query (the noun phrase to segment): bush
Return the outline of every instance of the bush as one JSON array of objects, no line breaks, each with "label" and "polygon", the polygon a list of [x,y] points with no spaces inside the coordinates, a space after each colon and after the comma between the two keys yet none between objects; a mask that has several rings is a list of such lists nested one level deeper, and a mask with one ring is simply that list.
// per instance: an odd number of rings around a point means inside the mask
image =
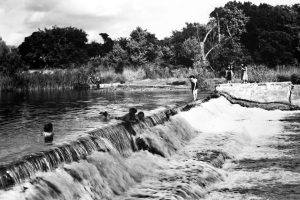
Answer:
[{"label": "bush", "polygon": [[157,64],[151,63],[153,64],[147,64],[142,67],[144,69],[145,73],[145,78],[153,79],[164,78],[168,78],[172,77],[172,73],[168,67],[166,67],[164,68]]},{"label": "bush", "polygon": [[263,65],[251,65],[246,67],[248,67],[248,72],[249,82],[272,82],[277,81],[277,75],[276,71],[270,69]]},{"label": "bush", "polygon": [[300,74],[292,74],[291,77],[291,82],[294,84],[300,84]]},{"label": "bush", "polygon": [[121,83],[122,84],[126,82],[127,80],[122,74],[118,74],[115,79],[114,82]]},{"label": "bush", "polygon": [[277,77],[277,81],[280,82],[287,82],[291,81],[291,76],[287,75],[283,74],[285,75],[278,74]]},{"label": "bush", "polygon": [[109,71],[105,71],[100,73],[100,77],[101,83],[113,83],[117,82],[124,83],[126,82],[126,78],[122,75],[121,74],[117,74],[113,71],[115,70],[107,70]]},{"label": "bush", "polygon": [[143,68],[134,69],[130,68],[126,68],[124,69],[122,74],[127,81],[141,80],[145,78],[146,76],[146,74]]},{"label": "bush", "polygon": [[175,85],[176,86],[181,85],[185,85],[188,83],[185,81],[175,81],[170,83],[172,84],[170,85]]}]

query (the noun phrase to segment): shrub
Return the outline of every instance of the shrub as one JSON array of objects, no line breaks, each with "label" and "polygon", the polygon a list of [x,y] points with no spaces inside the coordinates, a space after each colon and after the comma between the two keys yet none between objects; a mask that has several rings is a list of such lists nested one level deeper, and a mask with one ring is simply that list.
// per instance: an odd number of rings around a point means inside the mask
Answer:
[{"label": "shrub", "polygon": [[294,84],[300,84],[300,74],[299,73],[297,74],[292,74],[291,77],[291,82]]},{"label": "shrub", "polygon": [[141,80],[145,78],[146,76],[146,74],[143,68],[134,69],[130,68],[126,68],[124,69],[122,74],[127,81]]},{"label": "shrub", "polygon": [[121,74],[117,74],[113,71],[115,70],[107,70],[109,71],[105,71],[100,73],[100,77],[101,83],[113,83],[117,82],[124,83],[126,82],[126,78]]},{"label": "shrub", "polygon": [[248,67],[248,72],[249,82],[272,82],[277,81],[277,75],[275,71],[267,68],[266,66],[262,65],[254,65],[250,66],[246,66]]},{"label": "shrub", "polygon": [[172,73],[168,67],[161,67],[160,65],[153,63],[151,64],[147,64],[142,67],[144,69],[145,73],[145,78],[153,79],[164,78],[170,78],[172,75]]},{"label": "shrub", "polygon": [[122,84],[126,82],[128,80],[124,77],[125,76],[121,74],[117,74],[117,76],[115,78],[114,82],[117,82]]},{"label": "shrub", "polygon": [[291,81],[291,76],[283,74],[284,75],[278,74],[277,75],[277,81],[280,82],[286,82]]}]

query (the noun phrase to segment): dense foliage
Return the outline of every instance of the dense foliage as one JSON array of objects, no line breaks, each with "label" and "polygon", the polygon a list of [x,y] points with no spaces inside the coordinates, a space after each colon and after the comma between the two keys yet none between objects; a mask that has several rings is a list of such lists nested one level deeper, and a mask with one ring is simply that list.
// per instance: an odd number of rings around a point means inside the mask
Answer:
[{"label": "dense foliage", "polygon": [[277,65],[298,64],[300,60],[300,34],[299,36],[300,28],[300,4],[296,4],[292,6],[288,6],[282,5],[273,7],[267,4],[261,4],[258,6],[248,2],[243,3],[235,2],[230,2],[225,5],[225,7],[235,7],[243,11],[249,19],[246,25],[246,32],[241,37],[241,42],[247,49],[250,53],[254,63],[262,63],[272,67]]},{"label": "dense foliage", "polygon": [[60,67],[64,67],[68,66],[73,63],[76,64],[82,64],[88,61],[88,54],[86,49],[87,35],[84,31],[76,28],[70,27],[64,28],[54,27],[51,29],[40,30],[31,34],[30,36],[26,37],[24,42],[19,46],[19,51],[23,59],[31,68]]},{"label": "dense foliage", "polygon": [[179,68],[205,68],[215,72],[219,72],[230,63],[237,65],[243,62],[249,64],[261,64],[273,68],[279,65],[292,65],[299,66],[300,52],[300,3],[292,6],[273,6],[265,4],[255,5],[249,2],[241,3],[232,0],[223,7],[215,8],[210,15],[210,20],[207,24],[187,23],[181,30],[173,31],[171,36],[162,40],[158,40],[155,35],[140,27],[133,30],[128,38],[111,39],[107,33],[100,33],[99,37],[103,38],[103,43],[94,42],[88,43],[86,31],[72,27],[53,27],[49,29],[39,30],[26,37],[23,43],[17,48],[8,47],[2,39],[0,39],[0,73],[5,74],[15,74],[19,69],[72,68],[88,63],[91,67],[103,66],[112,68],[118,73],[122,73],[125,67],[134,68],[141,66],[147,67],[149,64],[169,70],[175,70]]}]

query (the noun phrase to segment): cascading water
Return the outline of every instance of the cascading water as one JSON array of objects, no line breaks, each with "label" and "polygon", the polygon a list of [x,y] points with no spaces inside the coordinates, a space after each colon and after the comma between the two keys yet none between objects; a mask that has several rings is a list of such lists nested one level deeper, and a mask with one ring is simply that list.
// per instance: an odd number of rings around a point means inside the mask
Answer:
[{"label": "cascading water", "polygon": [[[93,131],[87,136],[71,144],[66,144],[48,152],[41,152],[42,156],[29,157],[5,170],[10,170],[9,175],[14,180],[21,180],[14,186],[0,191],[0,199],[10,200],[51,199],[121,199],[239,199],[297,199],[300,195],[300,164],[297,156],[300,151],[299,140],[300,121],[299,121],[300,111],[268,111],[257,108],[246,108],[229,103],[223,96],[202,104],[186,112],[179,112],[175,117],[163,112],[148,118],[145,122],[129,126],[123,124]],[[23,179],[17,176],[25,174]],[[9,181],[2,178],[2,182]]]}]

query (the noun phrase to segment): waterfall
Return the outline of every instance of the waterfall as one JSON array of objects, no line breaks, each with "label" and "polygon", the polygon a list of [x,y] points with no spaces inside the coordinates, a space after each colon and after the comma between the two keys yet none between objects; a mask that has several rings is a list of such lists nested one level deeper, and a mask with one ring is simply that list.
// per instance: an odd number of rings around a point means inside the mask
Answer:
[{"label": "waterfall", "polygon": [[[21,159],[9,164],[0,167],[0,189],[4,189],[23,182],[28,179],[33,178],[39,172],[45,172],[53,170],[67,163],[70,163],[84,159],[89,155],[96,151],[107,152],[114,151],[118,152],[121,156],[126,157],[130,156],[135,151],[139,149],[146,149],[143,147],[138,147],[136,143],[136,137],[137,141],[141,141],[139,136],[144,132],[149,132],[149,129],[163,123],[167,122],[171,116],[176,114],[181,108],[173,108],[152,115],[145,118],[144,122],[133,124],[125,123],[121,123],[94,130],[89,132],[85,135],[75,141],[54,147],[47,151],[39,152],[25,156]],[[165,157],[168,153],[163,153],[163,148],[151,139],[148,139],[148,145],[150,145],[152,153],[157,153]]]},{"label": "waterfall", "polygon": [[[190,139],[196,136],[197,132],[190,126],[186,120],[179,116],[170,117],[165,111],[151,116],[143,122],[133,125],[130,129],[123,124],[119,124],[112,127],[107,127],[89,132],[89,136],[85,137],[74,143],[78,145],[76,148],[73,144],[64,145],[51,150],[47,153],[49,157],[41,156],[39,162],[43,160],[45,164],[52,163],[44,170],[30,170],[26,168],[31,178],[26,181],[20,182],[15,186],[7,191],[0,193],[0,198],[11,199],[92,199],[110,199],[115,196],[121,195],[131,187],[142,181],[143,177],[151,174],[152,169],[156,168],[177,151],[185,146]],[[12,165],[9,170],[15,169],[15,176],[21,172],[16,170],[16,165]],[[23,162],[19,164],[18,169],[24,171],[25,164]],[[148,144],[147,148],[139,143],[142,139]],[[132,145],[141,151],[133,152]],[[76,153],[76,158],[82,157],[80,159],[74,159],[72,153]],[[33,161],[28,160],[31,166],[35,165]],[[42,164],[38,163],[36,168],[40,169]],[[21,178],[12,176],[15,180]],[[134,131],[133,135],[129,132]],[[54,170],[54,165],[57,166]]]},{"label": "waterfall", "polygon": [[[281,156],[285,153],[271,148],[268,143],[283,134],[286,123],[282,119],[295,115],[295,111],[269,111],[258,108],[245,108],[237,104],[233,104],[224,97],[217,97],[203,103],[198,102],[157,113],[146,118],[144,122],[133,124],[122,123],[94,130],[72,142],[55,147],[48,151],[27,156],[18,161],[0,169],[2,189],[0,193],[0,200],[37,200],[42,199],[49,200],[60,199],[64,200],[83,199],[87,200],[102,199],[115,199],[119,200],[128,199],[136,200],[141,199],[226,199],[226,197],[234,199],[263,199],[251,194],[244,194],[239,185],[245,188],[250,187],[247,191],[254,191],[259,195],[261,191],[253,189],[253,181],[258,185],[271,177],[281,178],[277,170],[257,170],[253,172],[243,171],[242,165],[237,165],[241,160],[244,164],[256,162],[253,158],[265,160],[270,157],[274,159]],[[282,179],[294,183],[299,179],[300,174],[289,172],[283,172]],[[299,131],[300,125],[293,122],[292,128]],[[241,195],[235,192],[241,190]],[[247,179],[249,173],[251,178]]]}]

